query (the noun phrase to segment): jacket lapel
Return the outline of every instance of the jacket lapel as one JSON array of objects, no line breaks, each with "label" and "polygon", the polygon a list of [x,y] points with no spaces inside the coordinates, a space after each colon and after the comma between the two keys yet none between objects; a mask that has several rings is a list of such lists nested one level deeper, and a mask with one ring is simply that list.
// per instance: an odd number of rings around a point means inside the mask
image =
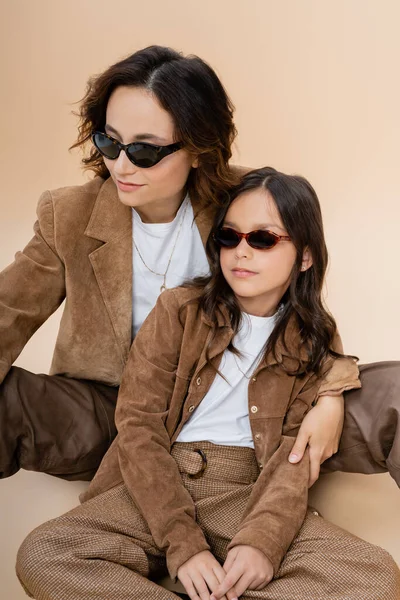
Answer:
[{"label": "jacket lapel", "polygon": [[105,181],[98,195],[91,218],[84,235],[104,242],[104,244],[92,252],[89,256],[100,291],[111,321],[112,326],[119,345],[122,360],[125,364],[131,346],[132,326],[132,217],[131,208],[121,203],[114,184],[111,178]]}]

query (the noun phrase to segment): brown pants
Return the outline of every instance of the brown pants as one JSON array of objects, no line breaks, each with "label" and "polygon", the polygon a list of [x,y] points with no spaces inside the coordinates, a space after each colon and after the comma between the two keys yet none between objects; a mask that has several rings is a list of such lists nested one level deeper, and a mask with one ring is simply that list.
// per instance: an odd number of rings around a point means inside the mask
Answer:
[{"label": "brown pants", "polygon": [[[0,478],[10,476],[20,468],[44,472],[67,479],[91,479],[116,433],[114,422],[114,412],[118,389],[91,381],[77,380],[59,376],[36,375],[14,366],[0,386]],[[338,470],[363,473],[378,473],[388,471],[400,487],[400,362],[383,362],[360,366],[362,389],[346,392],[346,410],[344,428],[338,453],[324,464],[324,471]]]},{"label": "brown pants", "polygon": [[[29,535],[19,550],[17,561],[17,574],[28,595],[38,600],[76,600],[90,598],[94,600],[177,600],[177,596],[151,581],[165,574],[166,569],[164,553],[155,545],[148,527],[129,495],[123,483],[67,513],[41,526]],[[261,591],[247,591],[241,598],[267,600],[397,600],[400,596],[400,571],[388,553],[336,527],[310,511],[299,533],[290,547],[274,580]],[[249,449],[218,446],[205,442],[199,443],[174,444],[172,452],[182,476],[182,480],[195,502],[197,519],[205,534],[215,557],[222,563],[226,557],[228,544],[240,526],[240,522],[258,473],[254,452]],[[190,479],[187,473],[192,473],[198,455],[193,448],[202,448],[207,457],[208,468],[200,479]]]}]

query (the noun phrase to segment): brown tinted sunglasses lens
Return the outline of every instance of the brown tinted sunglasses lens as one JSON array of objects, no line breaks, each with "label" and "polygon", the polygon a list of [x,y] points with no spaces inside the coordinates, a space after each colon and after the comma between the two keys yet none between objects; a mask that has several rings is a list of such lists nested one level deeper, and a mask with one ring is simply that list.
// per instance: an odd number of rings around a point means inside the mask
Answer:
[{"label": "brown tinted sunglasses lens", "polygon": [[237,247],[240,243],[241,239],[244,237],[250,246],[256,249],[269,249],[275,246],[279,242],[279,237],[272,234],[272,232],[261,230],[253,231],[247,234],[242,234],[230,228],[218,228],[214,234],[214,239],[216,243],[222,247],[231,248]]}]

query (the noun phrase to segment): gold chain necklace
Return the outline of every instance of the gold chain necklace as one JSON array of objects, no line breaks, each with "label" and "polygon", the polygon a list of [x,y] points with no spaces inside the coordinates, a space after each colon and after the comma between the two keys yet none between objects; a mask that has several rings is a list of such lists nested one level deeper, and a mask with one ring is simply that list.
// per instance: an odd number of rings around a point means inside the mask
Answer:
[{"label": "gold chain necklace", "polygon": [[146,263],[135,241],[133,236],[133,242],[137,252],[143,264],[149,271],[158,276],[163,277],[163,282],[160,288],[161,294],[166,288],[166,278],[172,259],[177,243],[183,224],[189,202],[189,200],[186,200],[186,205],[183,212],[181,220],[174,243],[168,262],[167,267],[164,273],[159,273],[150,268]]}]

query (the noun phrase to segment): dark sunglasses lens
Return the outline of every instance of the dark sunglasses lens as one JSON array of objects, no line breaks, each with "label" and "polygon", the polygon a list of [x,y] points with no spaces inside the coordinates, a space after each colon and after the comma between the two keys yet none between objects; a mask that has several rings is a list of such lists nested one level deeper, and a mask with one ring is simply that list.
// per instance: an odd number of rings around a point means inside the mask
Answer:
[{"label": "dark sunglasses lens", "polygon": [[152,147],[153,146],[137,143],[130,145],[127,150],[127,154],[131,161],[138,166],[142,168],[148,168],[153,166],[160,161],[160,157],[159,153],[156,148]]},{"label": "dark sunglasses lens", "polygon": [[96,147],[102,155],[110,159],[114,159],[118,158],[120,150],[117,145],[112,142],[108,137],[100,133],[95,133],[93,137],[93,141]]},{"label": "dark sunglasses lens", "polygon": [[270,233],[271,232],[259,230],[251,233],[248,238],[248,241],[251,246],[256,249],[269,249],[275,246],[277,242],[277,238]]},{"label": "dark sunglasses lens", "polygon": [[225,228],[221,228],[215,231],[214,238],[217,244],[224,247],[233,248],[237,246],[240,242],[240,238],[233,229]]}]

